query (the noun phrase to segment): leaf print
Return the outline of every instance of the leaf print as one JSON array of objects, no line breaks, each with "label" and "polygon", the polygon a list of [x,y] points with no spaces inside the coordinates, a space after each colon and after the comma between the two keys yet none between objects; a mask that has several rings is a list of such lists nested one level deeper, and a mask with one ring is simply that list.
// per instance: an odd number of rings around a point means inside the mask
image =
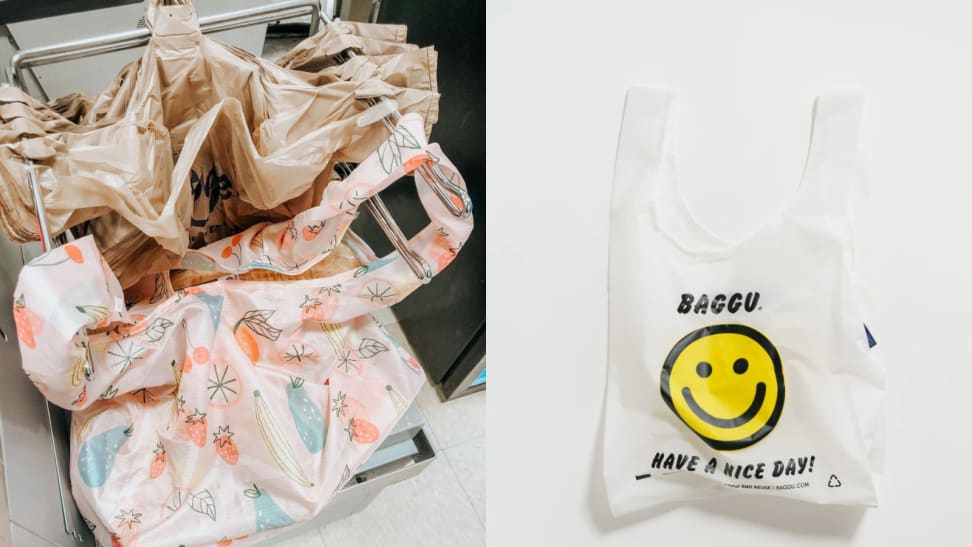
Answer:
[{"label": "leaf print", "polygon": [[154,320],[148,329],[143,334],[148,341],[153,342],[158,342],[165,336],[167,329],[173,326],[173,322],[165,318],[159,317]]},{"label": "leaf print", "polygon": [[289,350],[284,354],[284,361],[293,362],[295,361],[299,363],[309,359],[315,355],[313,351],[303,344],[293,344]]},{"label": "leaf print", "polygon": [[111,383],[100,396],[99,394],[99,399],[109,399],[114,397],[118,393],[118,389],[114,387]]},{"label": "leaf print", "polygon": [[404,127],[396,127],[391,136],[379,147],[377,151],[380,163],[386,174],[391,172],[395,168],[403,164],[403,160],[401,149],[419,149],[421,146],[418,141],[410,131]]},{"label": "leaf print", "polygon": [[112,365],[114,367],[120,367],[119,373],[123,372],[133,365],[134,361],[144,358],[142,355],[145,351],[145,347],[137,346],[130,340],[127,347],[120,341],[113,344],[113,347],[106,353],[116,358]]},{"label": "leaf print", "polygon": [[325,287],[318,289],[318,294],[325,294],[329,295],[336,294],[341,294],[342,290],[342,285],[339,283],[334,285]]},{"label": "leaf print", "polygon": [[394,138],[390,138],[379,147],[377,151],[381,167],[386,174],[390,174],[393,169],[402,164],[402,157],[400,147],[396,142]]},{"label": "leaf print", "polygon": [[397,127],[393,135],[395,141],[401,148],[412,149],[418,149],[421,147],[418,141],[410,131],[405,127]]},{"label": "leaf print", "polygon": [[189,506],[194,511],[209,516],[214,522],[216,519],[216,512],[215,503],[212,495],[208,489],[205,489],[199,492],[189,494]]},{"label": "leaf print", "polygon": [[282,331],[269,324],[269,319],[275,314],[276,310],[251,310],[246,312],[237,325],[241,323],[245,324],[253,333],[269,339],[275,342],[279,337]]},{"label": "leaf print", "polygon": [[374,339],[368,338],[363,338],[359,345],[358,351],[362,357],[367,358],[373,357],[379,353],[389,351],[387,346]]},{"label": "leaf print", "polygon": [[165,508],[169,511],[174,513],[184,505],[186,501],[184,498],[182,490],[176,490],[170,497],[171,503],[166,504]]},{"label": "leaf print", "polygon": [[229,365],[225,365],[221,373],[214,362],[213,367],[213,372],[210,376],[208,382],[208,390],[210,391],[209,400],[227,403],[238,395],[237,387],[238,379],[234,377],[228,377],[229,373]]}]

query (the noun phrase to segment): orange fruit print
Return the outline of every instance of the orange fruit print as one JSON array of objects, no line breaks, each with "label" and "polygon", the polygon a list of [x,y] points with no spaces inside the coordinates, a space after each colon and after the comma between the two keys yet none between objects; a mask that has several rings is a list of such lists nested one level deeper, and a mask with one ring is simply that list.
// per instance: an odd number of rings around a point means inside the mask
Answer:
[{"label": "orange fruit print", "polygon": [[64,245],[65,252],[72,261],[79,264],[83,264],[84,260],[82,251],[75,245],[71,244]]},{"label": "orange fruit print", "polygon": [[235,331],[234,335],[239,345],[244,352],[254,365],[259,359],[259,348],[255,337],[245,325],[239,325]]},{"label": "orange fruit print", "polygon": [[193,360],[197,363],[201,364],[206,362],[209,360],[210,354],[209,350],[206,347],[201,346],[194,348],[193,355]]}]

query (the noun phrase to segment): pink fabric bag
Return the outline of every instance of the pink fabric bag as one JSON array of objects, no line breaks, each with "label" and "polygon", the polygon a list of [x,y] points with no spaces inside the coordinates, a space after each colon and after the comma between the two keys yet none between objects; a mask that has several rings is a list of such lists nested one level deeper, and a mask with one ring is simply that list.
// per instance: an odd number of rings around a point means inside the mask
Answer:
[{"label": "pink fabric bag", "polygon": [[[15,317],[25,370],[38,388],[55,404],[72,410],[71,469],[73,495],[99,542],[106,545],[208,545],[223,541],[257,541],[286,526],[313,518],[383,440],[416,395],[425,379],[420,367],[368,313],[398,302],[421,284],[398,252],[379,259],[365,249],[367,265],[326,278],[288,281],[242,281],[231,274],[260,268],[297,275],[326,257],[344,237],[360,203],[410,172],[432,223],[409,241],[436,274],[449,264],[472,230],[472,217],[454,217],[421,179],[419,165],[436,165],[463,189],[461,177],[437,146],[424,142],[422,117],[410,113],[402,118],[395,133],[344,180],[330,183],[320,204],[287,222],[261,224],[186,255],[184,267],[229,272],[217,281],[173,292],[163,275],[155,293],[127,306],[121,287],[89,236],[54,249],[24,266],[15,293]],[[82,372],[89,358],[95,374],[89,379]]]}]

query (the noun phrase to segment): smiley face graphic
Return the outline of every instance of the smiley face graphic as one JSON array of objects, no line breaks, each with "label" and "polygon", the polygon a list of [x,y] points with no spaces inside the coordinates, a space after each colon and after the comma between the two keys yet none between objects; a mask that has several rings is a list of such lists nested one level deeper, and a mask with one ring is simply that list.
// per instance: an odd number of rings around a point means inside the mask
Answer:
[{"label": "smiley face graphic", "polygon": [[779,420],[784,405],[785,389],[782,365],[779,353],[766,336],[752,328],[737,324],[724,324],[704,327],[689,333],[676,344],[664,362],[661,375],[661,395],[676,416],[710,446],[721,451],[739,450],[751,446],[769,434]]}]

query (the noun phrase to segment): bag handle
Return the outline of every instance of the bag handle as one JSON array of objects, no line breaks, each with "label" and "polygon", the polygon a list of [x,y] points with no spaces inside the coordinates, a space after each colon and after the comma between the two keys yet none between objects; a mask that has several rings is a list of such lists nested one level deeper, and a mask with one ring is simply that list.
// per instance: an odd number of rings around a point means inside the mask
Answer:
[{"label": "bag handle", "polygon": [[[455,216],[432,189],[420,167],[436,168],[453,184],[465,191],[465,184],[459,172],[437,145],[425,142],[422,117],[411,112],[403,116],[392,135],[344,179],[331,182],[324,190],[320,205],[299,213],[291,221],[258,224],[236,235],[187,252],[182,261],[181,268],[237,274],[256,269],[265,269],[288,275],[296,275],[309,269],[332,251],[348,230],[360,205],[405,176],[413,174],[422,205],[431,222],[407,242],[408,248],[426,262],[433,276],[443,270],[453,259],[472,231],[472,216]],[[343,304],[324,320],[331,322],[349,319],[398,302],[425,281],[415,276],[402,252],[396,251],[360,268],[323,279],[311,280],[312,285],[331,286],[340,284]],[[368,283],[381,281],[376,290],[369,291]],[[374,272],[381,268],[380,280]],[[242,281],[250,284],[264,282]]]}]

